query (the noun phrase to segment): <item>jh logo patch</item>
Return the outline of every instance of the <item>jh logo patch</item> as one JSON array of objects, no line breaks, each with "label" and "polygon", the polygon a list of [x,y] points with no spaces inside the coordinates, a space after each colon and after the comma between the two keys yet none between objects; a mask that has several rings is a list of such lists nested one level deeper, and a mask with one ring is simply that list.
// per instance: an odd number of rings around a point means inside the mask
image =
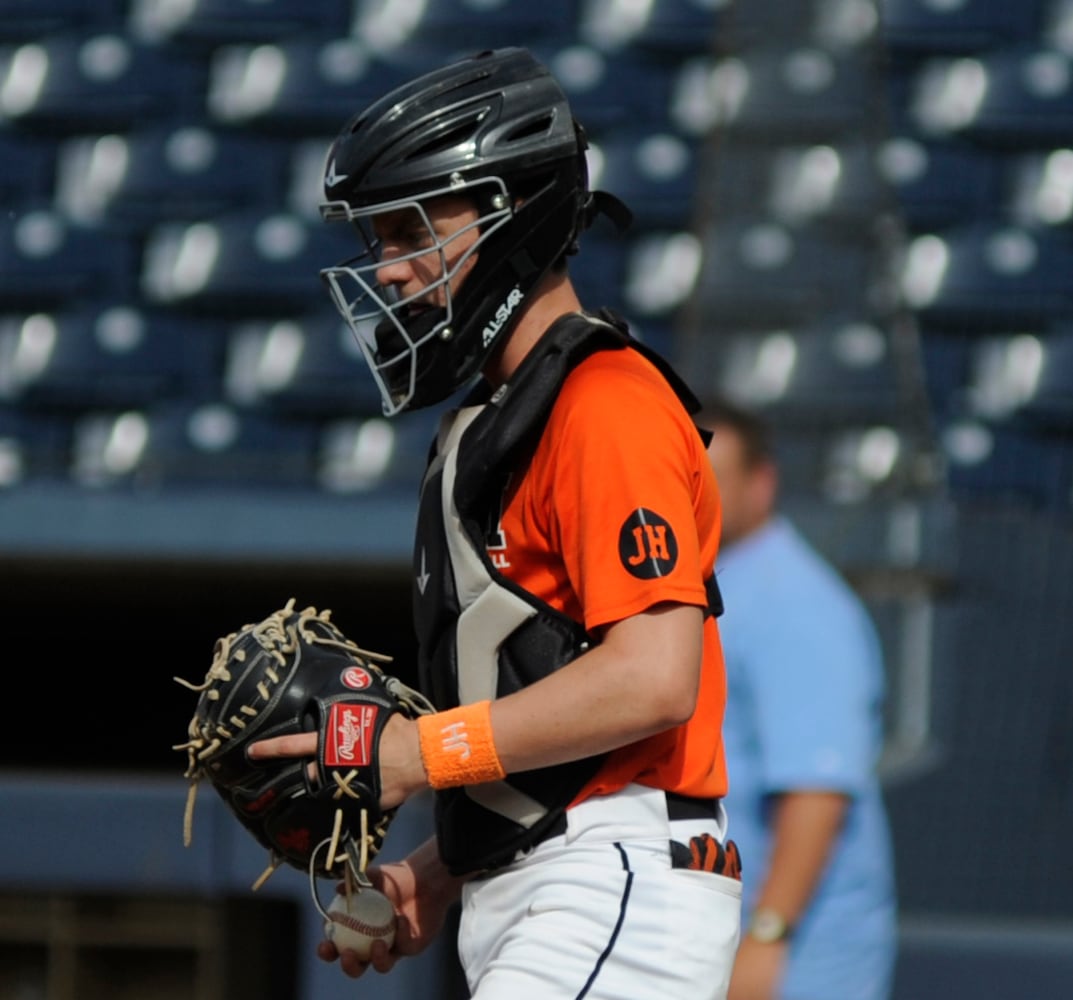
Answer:
[{"label": "jh logo patch", "polygon": [[628,517],[620,529],[619,538],[619,552],[622,565],[633,576],[643,579],[650,579],[667,575],[675,568],[678,556],[678,546],[673,530],[666,520],[654,512],[645,508],[638,508]]}]

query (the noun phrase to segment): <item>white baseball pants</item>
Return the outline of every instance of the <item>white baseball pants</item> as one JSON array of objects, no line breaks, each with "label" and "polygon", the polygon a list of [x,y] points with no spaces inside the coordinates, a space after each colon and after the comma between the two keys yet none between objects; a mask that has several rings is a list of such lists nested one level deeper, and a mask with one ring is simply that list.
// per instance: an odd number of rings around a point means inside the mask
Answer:
[{"label": "white baseball pants", "polygon": [[459,955],[474,1000],[720,1000],[726,996],[740,929],[741,882],[728,876],[670,867],[669,839],[684,842],[705,831],[724,841],[725,816],[715,820],[668,820],[664,793],[634,785],[617,794],[582,803],[568,812],[567,833],[544,842],[509,867],[465,885],[459,933]]}]

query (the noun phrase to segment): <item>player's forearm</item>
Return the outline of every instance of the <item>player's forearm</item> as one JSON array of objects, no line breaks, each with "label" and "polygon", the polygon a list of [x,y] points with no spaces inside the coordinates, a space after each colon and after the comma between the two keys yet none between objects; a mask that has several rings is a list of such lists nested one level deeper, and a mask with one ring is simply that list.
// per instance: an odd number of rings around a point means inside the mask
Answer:
[{"label": "player's forearm", "polygon": [[417,723],[393,718],[384,731],[381,746],[382,805],[388,809],[426,787],[440,788],[491,781],[512,773],[550,766],[603,753],[667,730],[688,720],[695,710],[702,656],[703,616],[699,607],[666,604],[612,625],[595,648],[534,684],[502,698],[463,706],[421,718]]},{"label": "player's forearm", "polygon": [[772,847],[768,873],[757,899],[757,906],[775,910],[791,924],[795,924],[807,908],[824,871],[843,823],[848,803],[846,796],[832,792],[797,791],[779,795],[772,812]]},{"label": "player's forearm", "polygon": [[695,710],[700,671],[703,621],[699,608],[675,606],[641,615],[616,624],[597,647],[534,685],[492,703],[491,721],[500,760],[508,773],[557,764],[613,750],[686,722]]}]

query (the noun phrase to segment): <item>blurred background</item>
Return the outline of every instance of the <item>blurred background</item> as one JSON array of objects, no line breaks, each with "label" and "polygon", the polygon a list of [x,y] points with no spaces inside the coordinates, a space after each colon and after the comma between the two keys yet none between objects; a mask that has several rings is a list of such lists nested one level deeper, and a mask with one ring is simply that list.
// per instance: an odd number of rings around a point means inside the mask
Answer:
[{"label": "blurred background", "polygon": [[[1073,2],[1069,0],[124,0],[0,0],[0,612],[4,623],[8,718],[0,749],[0,997],[23,1000],[462,997],[450,942],[386,977],[354,983],[312,957],[320,925],[301,874],[284,871],[250,892],[266,861],[203,790],[194,813],[194,845],[182,848],[184,737],[194,701],[172,677],[202,678],[216,638],[287,603],[330,608],[343,630],[412,670],[408,563],[412,515],[433,413],[381,420],[376,390],[317,276],[353,249],[316,216],[328,142],[353,111],[397,82],[479,48],[525,43],[558,74],[590,136],[593,179],[631,204],[637,221],[626,239],[594,228],[574,275],[589,307],[614,306],[706,396],[724,392],[768,413],[778,431],[787,511],[864,594],[882,629],[890,679],[884,776],[896,839],[902,936],[895,1000],[1066,1000],[1073,995],[1073,191]],[[427,801],[402,811],[384,853],[403,852],[426,834]]]}]

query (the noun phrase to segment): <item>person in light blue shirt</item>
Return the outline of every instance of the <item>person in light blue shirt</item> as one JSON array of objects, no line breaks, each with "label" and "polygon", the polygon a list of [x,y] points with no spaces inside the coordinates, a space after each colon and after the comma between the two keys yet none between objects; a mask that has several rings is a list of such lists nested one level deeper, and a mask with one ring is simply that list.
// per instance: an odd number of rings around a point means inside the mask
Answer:
[{"label": "person in light blue shirt", "polygon": [[725,801],[732,837],[741,851],[744,885],[743,930],[728,1000],[888,1000],[897,950],[897,910],[890,830],[876,768],[882,742],[882,707],[885,678],[881,648],[872,619],[857,594],[777,508],[778,476],[769,427],[760,416],[723,401],[706,408],[699,422],[713,433],[708,453],[721,491],[723,524],[717,578],[726,608],[720,624],[729,685],[724,734],[730,789]]}]

